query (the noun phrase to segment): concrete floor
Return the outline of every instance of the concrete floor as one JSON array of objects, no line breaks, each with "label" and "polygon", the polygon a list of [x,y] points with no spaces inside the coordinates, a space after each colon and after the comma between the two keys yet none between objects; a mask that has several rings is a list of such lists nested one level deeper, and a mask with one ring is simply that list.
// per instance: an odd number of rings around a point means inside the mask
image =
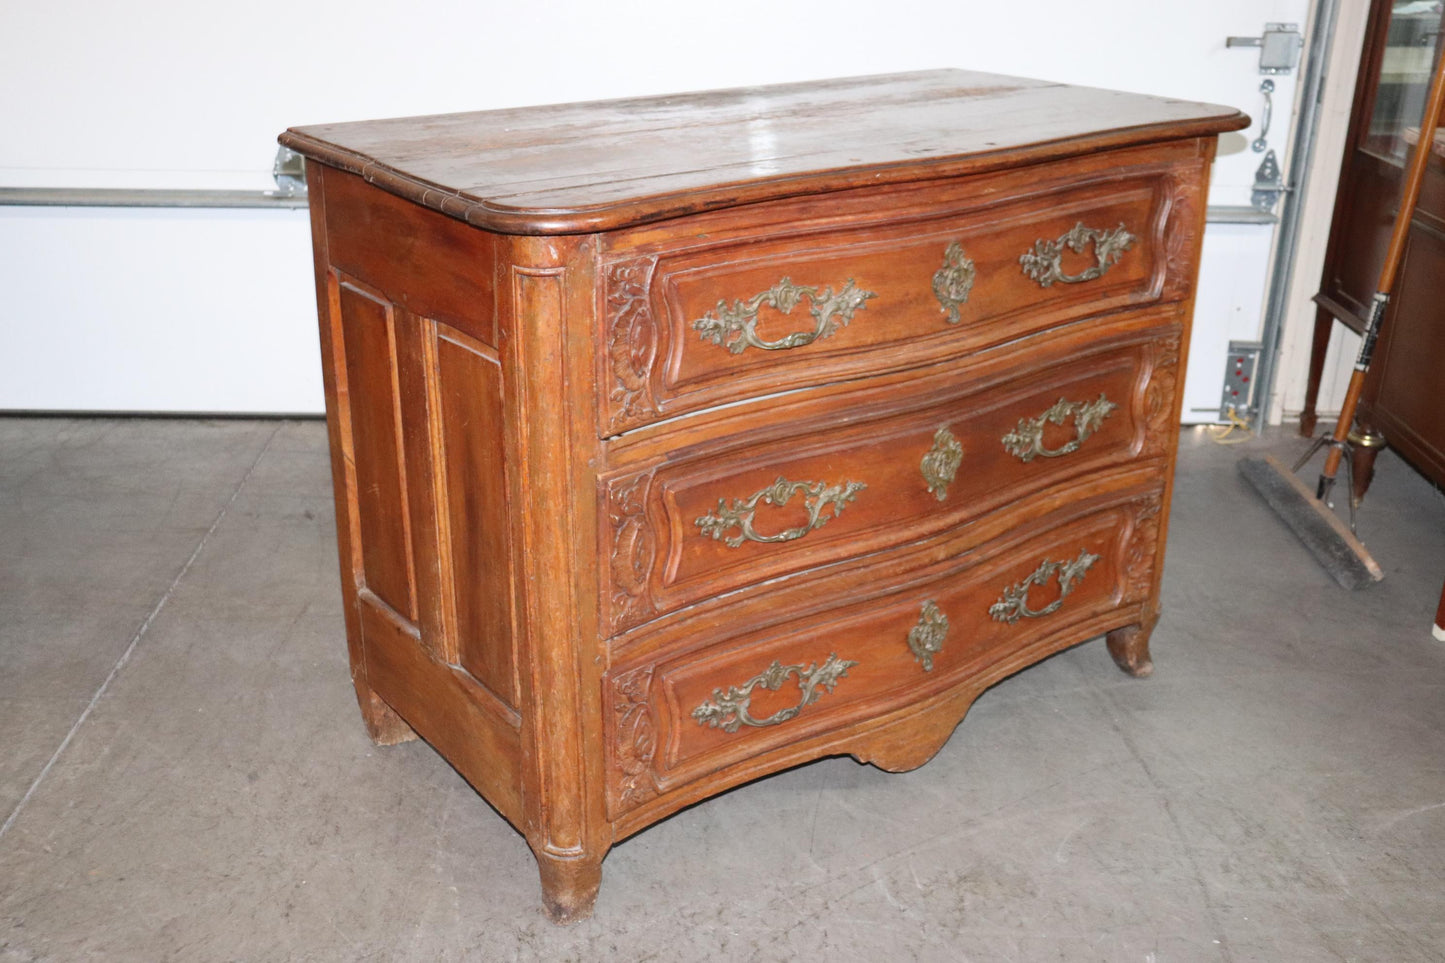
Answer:
[{"label": "concrete floor", "polygon": [[[594,919],[563,929],[541,917],[536,869],[524,842],[424,743],[374,749],[360,725],[345,665],[324,427],[319,422],[0,419],[0,960],[222,961],[226,960],[970,960],[1445,960],[1445,649],[1428,632],[1445,570],[1445,499],[1390,454],[1362,515],[1362,534],[1388,572],[1384,583],[1354,595],[1337,588],[1236,477],[1240,451],[1185,432],[1152,680],[1132,681],[1115,670],[1099,640],[1061,654],[989,690],[933,763],[901,776],[833,758],[772,777],[692,808],[622,844],[609,856]],[[1298,441],[1282,433],[1244,447],[1294,450]]]}]

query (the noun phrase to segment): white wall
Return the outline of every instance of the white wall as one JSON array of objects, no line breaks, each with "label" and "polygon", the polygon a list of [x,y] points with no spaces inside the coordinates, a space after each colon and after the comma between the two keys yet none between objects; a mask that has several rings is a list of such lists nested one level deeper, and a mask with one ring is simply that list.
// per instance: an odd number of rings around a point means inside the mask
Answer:
[{"label": "white wall", "polygon": [[0,408],[57,411],[142,411],[313,413],[323,410],[308,216],[305,210],[190,210],[0,207],[0,290],[7,291],[0,328]]},{"label": "white wall", "polygon": [[[1316,156],[1302,201],[1304,208],[1294,270],[1283,319],[1280,354],[1275,390],[1266,405],[1270,424],[1277,424],[1286,419],[1296,419],[1303,405],[1316,310],[1311,298],[1319,290],[1368,12],[1370,0],[1341,0],[1327,73],[1317,133]],[[1317,410],[1322,415],[1336,415],[1342,404],[1360,338],[1340,324],[1334,325]]]},{"label": "white wall", "polygon": [[[1194,99],[1215,99],[1205,72],[1179,68],[1221,54],[1224,33],[1251,34],[1299,0],[1242,1],[1239,20],[1221,24],[1220,5],[1181,0],[1038,0],[1027,6],[953,0],[686,3],[672,0],[507,3],[302,0],[273,6],[146,0],[137,4],[51,0],[0,7],[0,186],[266,187],[276,133],[289,125],[664,92],[946,66],[959,66]],[[321,403],[303,215],[293,212],[24,211],[0,208],[0,288],[9,294],[0,310],[0,409],[320,411]],[[1254,113],[1253,97],[1240,96],[1236,104]],[[1216,190],[1244,190],[1217,177]]]}]

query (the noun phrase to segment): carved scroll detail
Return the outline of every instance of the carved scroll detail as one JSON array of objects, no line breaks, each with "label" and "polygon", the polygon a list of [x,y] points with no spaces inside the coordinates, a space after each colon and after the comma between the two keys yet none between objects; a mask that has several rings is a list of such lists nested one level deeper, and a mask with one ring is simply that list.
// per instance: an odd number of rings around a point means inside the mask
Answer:
[{"label": "carved scroll detail", "polygon": [[1156,338],[1149,348],[1149,369],[1144,393],[1145,451],[1150,454],[1164,454],[1172,443],[1174,436],[1172,421],[1174,400],[1178,386],[1181,340],[1178,333],[1171,333]]},{"label": "carved scroll detail", "polygon": [[615,630],[639,624],[656,612],[650,594],[649,583],[656,556],[656,539],[646,514],[646,506],[652,480],[651,470],[639,475],[615,479],[608,483],[607,505],[612,535],[610,563],[611,589],[610,594],[612,625]]},{"label": "carved scroll detail", "polygon": [[1132,601],[1139,601],[1147,598],[1152,590],[1161,520],[1162,501],[1157,495],[1137,505],[1123,565],[1124,583],[1124,597]]},{"label": "carved scroll detail", "polygon": [[609,264],[606,274],[606,294],[607,330],[606,361],[610,378],[609,398],[614,403],[607,430],[615,432],[658,414],[650,384],[652,367],[656,358],[658,336],[649,301],[651,278],[656,262],[655,258]]},{"label": "carved scroll detail", "polygon": [[1175,296],[1185,296],[1194,276],[1190,263],[1199,228],[1198,186],[1178,178],[1171,178],[1167,181],[1170,197],[1168,220],[1165,226],[1165,259],[1166,271],[1165,286]]},{"label": "carved scroll detail", "polygon": [[618,801],[623,808],[630,808],[656,795],[657,788],[653,775],[653,760],[657,742],[656,729],[648,697],[655,667],[648,665],[623,674],[613,680],[615,694],[614,711],[616,759],[621,776],[617,783]]}]

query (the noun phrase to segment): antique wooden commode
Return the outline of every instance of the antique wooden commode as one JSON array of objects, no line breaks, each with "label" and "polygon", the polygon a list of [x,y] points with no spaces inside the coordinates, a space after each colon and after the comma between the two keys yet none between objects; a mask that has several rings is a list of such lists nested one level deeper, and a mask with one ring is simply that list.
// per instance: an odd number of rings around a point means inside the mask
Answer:
[{"label": "antique wooden commode", "polygon": [[383,744],[421,734],[525,835],[540,865],[545,905],[556,920],[589,913],[610,845],[683,807],[741,782],[820,756],[845,753],[892,771],[917,767],[933,756],[984,687],[1058,650],[1102,634],[1125,672],[1147,674],[1178,429],[1179,394],[1215,135],[1248,123],[1233,109],[958,71],[938,71],[668,97],[298,128],[280,139],[307,157],[340,554],[353,679],[370,735]]}]

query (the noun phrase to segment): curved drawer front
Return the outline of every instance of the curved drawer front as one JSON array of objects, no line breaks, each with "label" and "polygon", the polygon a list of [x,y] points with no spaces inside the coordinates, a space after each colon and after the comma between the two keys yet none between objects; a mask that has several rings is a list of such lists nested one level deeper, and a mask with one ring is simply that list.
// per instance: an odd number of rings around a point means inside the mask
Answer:
[{"label": "curved drawer front", "polygon": [[879,717],[973,679],[998,662],[1011,671],[1075,641],[1084,625],[1148,597],[1158,539],[1159,496],[1150,494],[1086,514],[1026,538],[997,543],[969,558],[951,560],[950,569],[894,578],[908,587],[879,589],[868,597],[777,627],[752,632],[703,649],[651,655],[643,662],[615,666],[606,677],[610,805],[616,813],[689,781],[775,749]]},{"label": "curved drawer front", "polygon": [[1184,296],[1183,288],[1165,287],[1166,276],[1181,274],[1187,241],[1196,229],[1196,206],[1183,181],[1161,172],[1040,189],[1016,174],[998,190],[1030,193],[1005,203],[982,191],[992,206],[947,217],[790,235],[787,229],[702,248],[605,264],[607,345],[603,376],[608,404],[599,430],[605,436],[666,417],[738,399],[939,360],[1110,309]]},{"label": "curved drawer front", "polygon": [[1078,355],[1027,360],[1029,375],[1012,369],[965,380],[943,370],[917,378],[882,404],[860,389],[745,431],[695,445],[603,482],[603,550],[612,557],[601,590],[604,626],[613,634],[707,597],[928,537],[1008,506],[1015,500],[1079,475],[1162,453],[1177,366],[1177,329],[1147,332],[1131,343]]}]

